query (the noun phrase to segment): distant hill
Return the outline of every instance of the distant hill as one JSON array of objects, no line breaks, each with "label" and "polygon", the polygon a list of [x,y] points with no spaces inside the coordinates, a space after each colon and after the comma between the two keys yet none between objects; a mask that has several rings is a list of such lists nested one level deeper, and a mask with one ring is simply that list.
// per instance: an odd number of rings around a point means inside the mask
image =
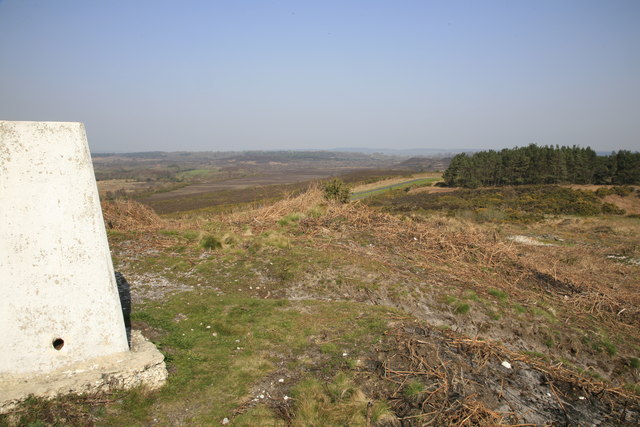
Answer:
[{"label": "distant hill", "polygon": [[414,171],[420,172],[443,171],[448,167],[451,161],[451,157],[427,157],[415,156],[417,157],[412,157],[398,164],[397,167]]},{"label": "distant hill", "polygon": [[452,157],[452,155],[460,153],[473,153],[481,150],[478,149],[454,149],[438,148],[434,149],[430,148],[400,149],[379,148],[375,149],[369,148],[343,147],[329,149],[329,151],[336,152],[353,152],[369,154],[378,153],[389,155],[405,157],[415,156],[434,157]]}]

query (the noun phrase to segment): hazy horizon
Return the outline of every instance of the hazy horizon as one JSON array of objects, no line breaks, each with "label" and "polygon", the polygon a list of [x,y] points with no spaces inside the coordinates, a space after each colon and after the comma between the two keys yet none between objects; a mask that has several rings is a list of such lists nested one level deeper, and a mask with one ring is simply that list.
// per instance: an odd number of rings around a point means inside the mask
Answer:
[{"label": "hazy horizon", "polygon": [[640,1],[533,1],[445,2],[405,1],[241,2],[169,1],[109,2],[0,0],[0,120],[80,121],[85,123],[92,152],[291,150],[329,150],[337,148],[465,150],[495,149],[528,145],[581,145],[600,151],[640,150]]}]

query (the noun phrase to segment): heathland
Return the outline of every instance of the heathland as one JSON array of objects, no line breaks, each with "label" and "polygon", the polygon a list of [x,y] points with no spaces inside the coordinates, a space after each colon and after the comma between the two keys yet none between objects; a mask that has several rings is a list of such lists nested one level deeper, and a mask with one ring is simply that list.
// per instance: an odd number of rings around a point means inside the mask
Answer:
[{"label": "heathland", "polygon": [[[96,157],[94,166],[103,198],[103,210],[115,267],[130,280],[134,300],[133,325],[162,350],[170,373],[167,385],[156,393],[141,390],[47,400],[33,399],[0,420],[0,425],[220,425],[252,426],[575,425],[637,425],[640,421],[640,192],[637,186],[556,184],[514,185],[462,189],[439,184],[449,159],[408,159],[340,153],[158,153]],[[350,192],[365,196],[353,201]]]}]

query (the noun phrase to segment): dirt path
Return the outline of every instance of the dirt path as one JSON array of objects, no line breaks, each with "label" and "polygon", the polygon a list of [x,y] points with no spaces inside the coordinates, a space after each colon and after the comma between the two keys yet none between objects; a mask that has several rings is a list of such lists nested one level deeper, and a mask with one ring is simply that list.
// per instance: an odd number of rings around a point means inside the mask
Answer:
[{"label": "dirt path", "polygon": [[430,179],[438,178],[439,177],[432,174],[428,174],[417,178],[415,177],[409,180],[404,179],[394,179],[386,180],[376,183],[356,187],[356,191],[352,193],[351,199],[356,200],[361,199],[379,192],[398,188],[402,188],[409,185]]}]

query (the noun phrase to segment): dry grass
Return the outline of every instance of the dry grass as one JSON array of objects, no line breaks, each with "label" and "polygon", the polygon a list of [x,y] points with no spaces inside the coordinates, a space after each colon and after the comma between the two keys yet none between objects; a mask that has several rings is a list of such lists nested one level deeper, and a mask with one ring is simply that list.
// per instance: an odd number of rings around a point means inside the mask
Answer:
[{"label": "dry grass", "polygon": [[161,229],[166,225],[165,221],[158,216],[152,209],[140,203],[130,200],[119,199],[112,201],[102,201],[102,210],[106,228],[121,231],[152,231]]},{"label": "dry grass", "polygon": [[[575,407],[577,402],[588,399],[596,414],[612,419],[623,420],[626,410],[637,411],[640,407],[640,397],[624,389],[577,375],[560,364],[554,365],[514,352],[499,344],[467,337],[451,331],[439,331],[428,324],[400,319],[399,325],[388,333],[388,340],[379,353],[381,374],[397,390],[391,396],[396,412],[403,415],[399,419],[410,425],[422,425],[426,424],[471,426],[522,425],[524,409],[545,414],[545,423],[582,424],[582,414]],[[410,399],[399,398],[411,383],[422,385],[421,392]],[[490,409],[498,401],[503,402],[503,407],[511,408],[512,412],[501,412]],[[512,365],[508,370],[504,368],[503,361],[509,361]],[[538,398],[531,400],[530,392],[538,393]],[[544,378],[544,382],[538,383],[536,377]],[[523,393],[512,393],[517,388]],[[513,373],[505,375],[511,369]]]},{"label": "dry grass", "polygon": [[[356,238],[361,232],[374,231],[380,245],[373,248],[350,247],[351,251],[360,252],[366,257],[372,257],[382,264],[389,264],[389,251],[411,263],[449,273],[454,281],[472,284],[483,292],[495,287],[519,299],[535,301],[541,291],[563,298],[565,302],[589,314],[630,325],[640,321],[640,296],[637,292],[636,266],[606,261],[607,254],[612,250],[611,246],[578,244],[536,247],[532,246],[522,247],[508,240],[495,228],[449,217],[437,216],[427,219],[418,216],[404,218],[375,210],[360,202],[344,204],[328,203],[322,198],[322,189],[315,187],[298,197],[288,197],[276,203],[249,211],[221,216],[222,221],[237,228],[248,225],[259,233],[272,228],[285,216],[302,212],[306,215],[300,222],[304,229],[305,239],[329,230],[338,231],[341,235]],[[591,227],[589,219],[575,219],[571,224],[571,233],[580,234]],[[638,227],[621,225],[610,232],[631,236],[638,234]],[[540,230],[557,227],[562,220],[553,219],[539,226]],[[313,215],[313,211],[322,209],[322,215]]]},{"label": "dry grass", "polygon": [[[402,217],[377,211],[359,202],[344,204],[328,204],[322,198],[321,191],[317,188],[298,197],[287,198],[271,206],[225,217],[229,225],[238,229],[248,226],[260,233],[275,226],[282,217],[298,212],[307,213],[322,206],[322,215],[306,215],[299,223],[299,234],[291,236],[292,241],[314,246],[326,253],[348,253],[350,258],[366,260],[385,269],[388,281],[419,283],[427,279],[432,288],[426,288],[422,298],[434,300],[440,287],[474,290],[480,298],[491,301],[490,290],[498,290],[508,295],[506,306],[516,305],[537,316],[537,322],[558,331],[565,343],[559,357],[568,357],[579,365],[587,366],[595,348],[581,342],[580,331],[590,331],[600,336],[599,327],[618,338],[619,354],[632,356],[640,342],[637,327],[640,322],[640,295],[637,291],[637,265],[607,259],[609,253],[628,253],[637,258],[633,244],[640,236],[640,226],[631,220],[621,219],[616,223],[609,219],[578,218],[549,220],[531,226],[526,230],[543,235],[553,229],[578,238],[570,244],[559,243],[553,246],[523,246],[508,240],[509,231],[495,225],[481,224],[450,217]],[[410,301],[390,297],[387,289],[375,290],[367,289],[369,301],[402,307]],[[534,340],[543,340],[537,331],[537,336],[526,336],[514,350],[540,349]],[[370,244],[357,244],[364,234],[370,236]],[[577,348],[577,354],[567,354],[569,348]],[[477,331],[473,325],[467,332]]]},{"label": "dry grass", "polygon": [[[490,384],[502,394],[502,379],[507,382],[509,376],[496,376],[502,359],[520,363],[548,379],[551,399],[557,413],[570,410],[566,402],[573,388],[612,407],[623,401],[637,405],[637,398],[619,386],[630,382],[630,371],[615,371],[615,382],[597,381],[558,361],[565,356],[578,368],[622,363],[639,348],[640,296],[637,291],[638,266],[608,259],[607,254],[618,253],[637,258],[640,224],[629,218],[557,218],[526,226],[482,224],[446,216],[402,216],[383,213],[360,202],[341,204],[324,201],[321,188],[313,187],[306,193],[248,211],[163,221],[143,206],[129,202],[105,205],[105,221],[112,221],[112,228],[127,230],[179,229],[229,233],[247,241],[281,239],[283,243],[273,242],[281,254],[296,262],[294,249],[308,248],[327,255],[332,262],[344,256],[355,264],[363,259],[367,264],[362,269],[354,267],[344,282],[359,278],[365,284],[381,282],[379,287],[367,287],[366,291],[372,304],[390,304],[406,308],[415,295],[393,301],[384,288],[389,282],[402,283],[413,291],[423,286],[424,295],[450,292],[444,288],[473,292],[476,297],[468,323],[451,321],[450,325],[467,335],[436,331],[429,338],[440,337],[438,343],[399,332],[393,354],[398,354],[398,363],[383,365],[383,376],[398,386],[398,394],[406,382],[416,378],[424,379],[428,386],[419,407],[402,414],[405,425],[419,425],[432,419],[441,425],[496,425],[514,422],[513,414],[496,412],[497,402],[484,399],[476,384]],[[620,335],[618,355],[590,352],[587,344],[575,343],[576,355],[569,354],[569,347],[550,350],[546,361],[524,356],[521,351],[537,350],[533,341],[542,339],[525,330],[549,326],[571,339],[580,340],[582,331],[591,330]],[[504,309],[501,328],[505,336],[518,338],[503,345],[481,340],[464,327],[475,321],[470,318],[485,303]],[[542,239],[549,233],[560,233],[567,241],[556,240],[553,246],[523,246],[508,240],[509,235],[523,233]],[[321,271],[310,256],[308,268],[328,278],[341,267],[328,262],[332,271]],[[286,285],[306,286],[313,298],[313,285],[293,275]],[[550,318],[534,317],[533,309],[546,309]],[[331,298],[355,298],[341,288]],[[492,365],[497,368],[475,376],[474,369]],[[417,317],[442,308],[432,304],[426,312],[412,311]],[[515,303],[528,310],[525,315],[513,314]],[[456,350],[456,355],[445,361],[443,354]],[[500,340],[488,332],[483,331],[484,338]],[[368,274],[374,277],[370,282],[362,278]],[[201,261],[195,256],[190,262],[195,264]],[[602,373],[613,378],[613,370]],[[282,221],[295,215],[296,221]],[[501,299],[491,298],[495,294],[505,296]],[[277,296],[286,297],[286,290]]]}]

